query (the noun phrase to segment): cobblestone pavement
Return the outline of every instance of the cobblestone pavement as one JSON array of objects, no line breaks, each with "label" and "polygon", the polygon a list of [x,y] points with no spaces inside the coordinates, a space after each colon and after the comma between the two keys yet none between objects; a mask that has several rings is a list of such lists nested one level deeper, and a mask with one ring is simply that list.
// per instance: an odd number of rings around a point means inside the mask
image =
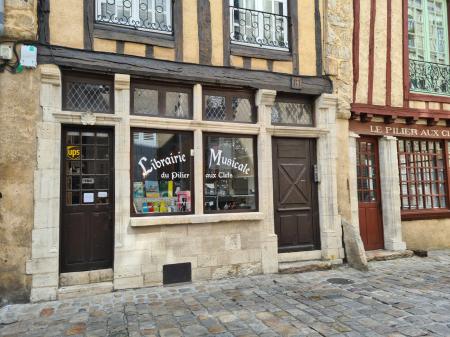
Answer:
[{"label": "cobblestone pavement", "polygon": [[[428,258],[413,258],[371,263],[369,272],[363,273],[344,267],[335,270],[291,275],[266,275],[166,287],[157,287],[123,291],[73,300],[6,306],[0,310],[0,336],[158,336],[162,337],[183,336],[368,336],[450,336],[450,251],[433,252]],[[354,282],[351,284],[333,284],[329,282],[330,278],[344,278]]]}]

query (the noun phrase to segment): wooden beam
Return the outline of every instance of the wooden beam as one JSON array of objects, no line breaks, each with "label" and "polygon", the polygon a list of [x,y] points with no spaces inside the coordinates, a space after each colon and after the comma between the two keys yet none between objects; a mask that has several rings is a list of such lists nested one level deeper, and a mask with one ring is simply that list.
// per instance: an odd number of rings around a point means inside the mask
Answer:
[{"label": "wooden beam", "polygon": [[325,76],[295,76],[301,78],[301,86],[297,90],[291,87],[292,76],[287,74],[222,67],[174,62],[127,55],[122,55],[53,46],[38,45],[38,63],[43,64],[54,64],[81,70],[96,71],[108,73],[121,73],[145,77],[151,77],[169,80],[183,80],[213,85],[248,87],[256,89],[270,89],[285,92],[312,95],[319,95],[323,93],[332,93],[332,82]]},{"label": "wooden beam", "polygon": [[173,13],[176,13],[176,15],[173,15],[173,26],[175,41],[175,57],[176,61],[183,61],[183,15],[182,0],[175,0],[173,3]]},{"label": "wooden beam", "polygon": [[299,39],[298,32],[298,5],[297,0],[290,0],[288,3],[289,7],[288,14],[290,17],[290,23],[289,27],[290,37],[290,42],[291,50],[293,61],[293,74],[299,74],[299,48],[298,43]]},{"label": "wooden beam", "polygon": [[84,20],[83,29],[84,49],[88,50],[92,50],[93,48],[93,38],[94,16],[94,1],[90,0],[84,0],[83,3],[84,8],[83,9],[83,22]]},{"label": "wooden beam", "polygon": [[316,75],[320,76],[322,73],[322,28],[320,8],[319,0],[315,0],[315,36],[316,58]]},{"label": "wooden beam", "polygon": [[38,39],[40,43],[45,44],[49,44],[50,42],[50,27],[49,23],[50,7],[50,0],[40,0],[38,3]]},{"label": "wooden beam", "polygon": [[149,58],[153,58],[154,56],[154,46],[152,45],[146,45],[146,51],[145,49],[146,57]]},{"label": "wooden beam", "polygon": [[230,66],[230,33],[231,35],[230,26],[230,11],[229,0],[222,0],[223,14],[223,65],[226,66]]},{"label": "wooden beam", "polygon": [[212,57],[212,48],[211,25],[211,17],[210,0],[198,0],[197,11],[197,17],[199,44],[199,59],[201,64],[206,64],[210,65]]}]

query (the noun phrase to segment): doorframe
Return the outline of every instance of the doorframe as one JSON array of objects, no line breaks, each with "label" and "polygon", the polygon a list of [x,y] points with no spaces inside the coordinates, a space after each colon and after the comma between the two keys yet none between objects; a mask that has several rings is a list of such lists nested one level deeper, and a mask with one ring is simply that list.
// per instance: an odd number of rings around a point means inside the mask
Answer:
[{"label": "doorframe", "polygon": [[[60,197],[59,220],[59,245],[58,249],[59,255],[59,274],[62,274],[62,259],[63,255],[62,251],[63,239],[63,233],[62,226],[64,203],[66,189],[64,185],[65,179],[65,155],[64,149],[65,145],[64,134],[68,129],[75,128],[81,129],[82,131],[87,130],[95,130],[93,131],[104,130],[110,132],[112,136],[111,143],[111,149],[112,161],[110,158],[110,163],[112,163],[112,169],[110,166],[110,178],[112,175],[112,182],[110,182],[111,188],[109,192],[112,200],[112,208],[110,211],[114,223],[115,213],[115,185],[116,181],[115,176],[115,130],[114,126],[102,125],[71,124],[61,123],[60,148]],[[113,241],[111,246],[112,252],[111,251],[112,260],[111,266],[107,268],[99,268],[102,269],[112,269],[114,272],[114,261],[115,251],[114,247],[115,239],[115,226],[113,222],[112,231],[112,237]],[[74,273],[84,273],[92,270],[76,272]]]},{"label": "doorframe", "polygon": [[[359,152],[359,142],[362,140],[373,140],[375,143],[375,148],[374,150],[376,166],[376,182],[377,204],[377,208],[380,214],[379,213],[381,224],[382,235],[383,243],[383,248],[385,247],[384,238],[384,234],[383,211],[383,201],[381,187],[380,161],[380,148],[379,143],[380,137],[376,136],[365,135],[361,135],[356,141],[357,146],[356,147],[356,157]],[[359,202],[358,198],[358,228],[359,228]],[[359,176],[356,176],[357,181]],[[361,240],[362,236],[360,232]],[[375,249],[370,250],[376,250],[380,248]],[[356,168],[356,162],[355,165]]]},{"label": "doorframe", "polygon": [[[280,247],[278,245],[278,253],[281,254],[294,253],[309,252],[314,251],[321,250],[321,234],[319,214],[319,191],[318,182],[315,181],[313,177],[311,179],[311,183],[313,187],[313,191],[312,196],[313,200],[312,207],[312,214],[314,225],[314,232],[313,230],[314,241],[318,241],[318,246],[316,249],[308,250],[294,250],[280,251]],[[318,164],[317,161],[317,139],[313,137],[287,137],[271,136],[272,152],[272,168],[274,174],[275,164],[274,157],[275,153],[274,142],[275,139],[286,139],[303,140],[309,142],[309,149],[310,155],[313,148],[313,155],[309,157],[313,167]],[[275,193],[275,179],[274,177],[272,182],[273,188],[273,192],[272,194],[273,198],[272,205],[274,209],[273,214],[274,220],[274,232],[276,233],[275,225],[276,225],[275,217],[276,212],[275,210],[276,206]],[[313,168],[312,169],[312,174],[314,175]]]}]

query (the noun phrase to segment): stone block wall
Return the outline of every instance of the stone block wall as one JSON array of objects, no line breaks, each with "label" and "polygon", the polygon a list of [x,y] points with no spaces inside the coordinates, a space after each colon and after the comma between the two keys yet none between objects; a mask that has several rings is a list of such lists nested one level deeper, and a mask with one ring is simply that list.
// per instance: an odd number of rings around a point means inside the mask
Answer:
[{"label": "stone block wall", "polygon": [[0,191],[2,195],[0,202],[0,304],[12,301],[28,301],[31,282],[31,277],[26,274],[25,265],[31,254],[31,232],[33,225],[33,175],[36,164],[36,131],[35,127],[39,113],[39,75],[34,71],[25,70],[22,74],[12,74],[5,72],[0,74]]}]

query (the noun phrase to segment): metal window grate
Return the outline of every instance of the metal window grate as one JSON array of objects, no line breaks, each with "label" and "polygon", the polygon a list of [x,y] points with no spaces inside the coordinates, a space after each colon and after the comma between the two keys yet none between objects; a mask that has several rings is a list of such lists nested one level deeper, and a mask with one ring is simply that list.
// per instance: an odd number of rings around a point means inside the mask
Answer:
[{"label": "metal window grate", "polygon": [[421,61],[410,59],[409,67],[410,77],[410,90],[414,92],[427,93],[441,95],[450,96],[450,65],[428,62]]},{"label": "metal window grate", "polygon": [[76,111],[88,111],[100,113],[110,113],[112,110],[112,85],[104,83],[86,82],[81,80],[77,81],[76,79],[67,79],[65,84],[64,105],[65,110]]},{"label": "metal window grate", "polygon": [[313,124],[313,111],[312,104],[301,103],[291,102],[276,102],[272,108],[272,116],[271,114],[273,124],[283,124],[304,125],[309,126]]}]

